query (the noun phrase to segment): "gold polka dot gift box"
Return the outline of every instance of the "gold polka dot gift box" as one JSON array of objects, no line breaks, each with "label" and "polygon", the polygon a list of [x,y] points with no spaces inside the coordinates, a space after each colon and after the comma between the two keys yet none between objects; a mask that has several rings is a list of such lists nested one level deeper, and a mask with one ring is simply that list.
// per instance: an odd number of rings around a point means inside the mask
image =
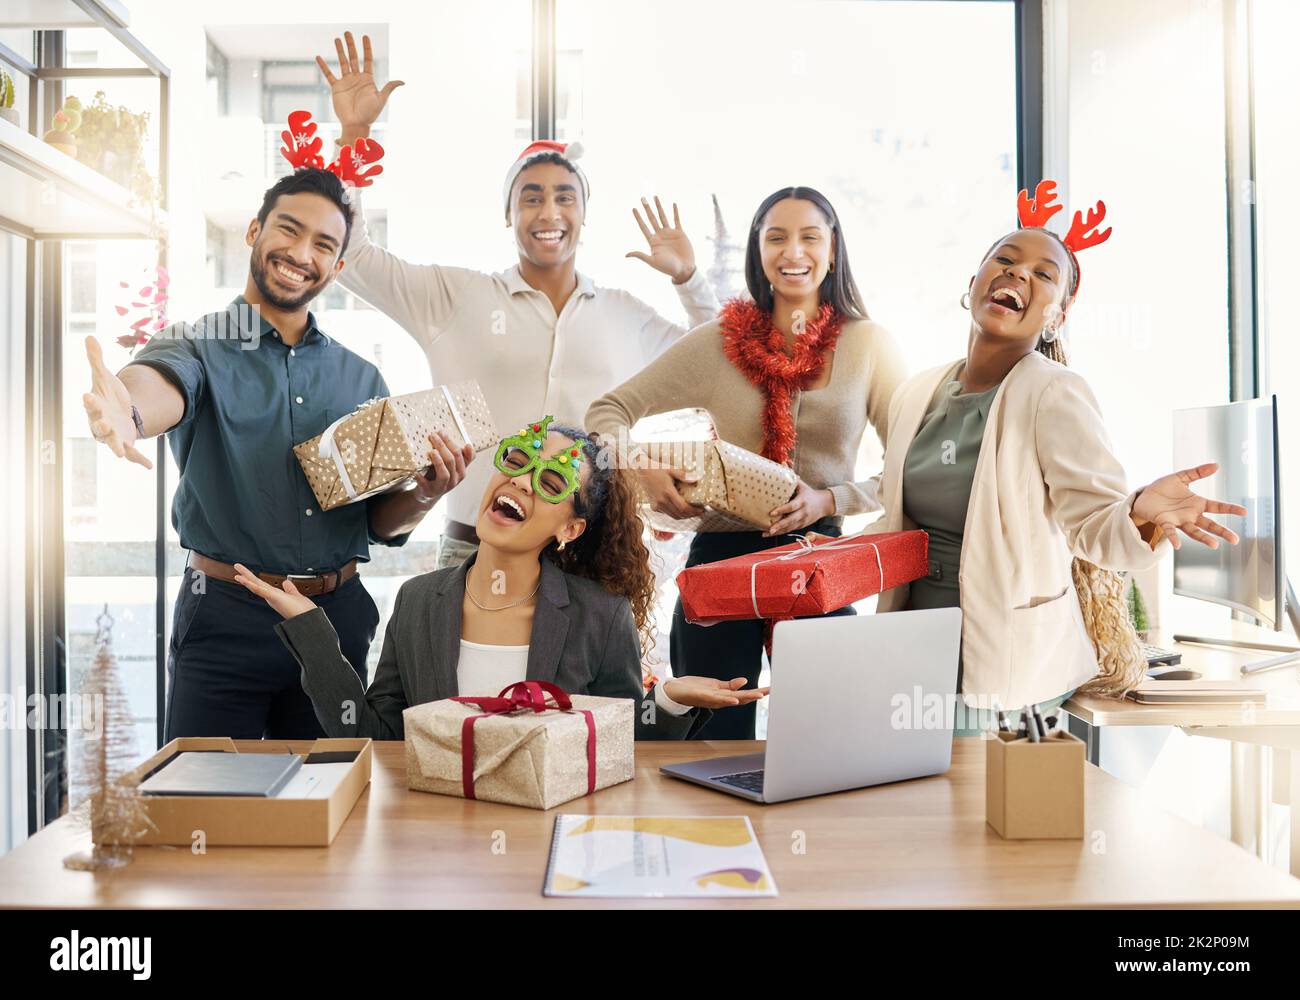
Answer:
[{"label": "gold polka dot gift box", "polygon": [[654,441],[642,443],[639,447],[650,461],[698,475],[698,482],[681,485],[680,491],[685,501],[704,507],[706,512],[696,517],[676,519],[651,509],[648,498],[638,485],[641,512],[653,529],[674,532],[728,532],[766,530],[773,522],[769,512],[789,500],[797,490],[798,478],[792,469],[722,440]]},{"label": "gold polka dot gift box", "polygon": [[397,487],[429,466],[429,434],[445,432],[456,449],[469,442],[477,453],[496,446],[500,438],[478,383],[472,380],[405,395],[373,399],[333,423],[322,433],[295,446],[293,450],[323,511],[364,499]]}]

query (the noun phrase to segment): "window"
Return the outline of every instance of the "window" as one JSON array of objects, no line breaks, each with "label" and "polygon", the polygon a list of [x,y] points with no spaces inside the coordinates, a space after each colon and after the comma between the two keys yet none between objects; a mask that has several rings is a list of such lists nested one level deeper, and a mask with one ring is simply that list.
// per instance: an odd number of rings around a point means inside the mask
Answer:
[{"label": "window", "polygon": [[[701,266],[709,271],[723,297],[740,292],[743,249],[753,210],[767,194],[787,185],[809,185],[822,191],[840,213],[852,265],[871,315],[894,332],[913,372],[961,354],[965,341],[959,298],[971,273],[972,255],[1007,228],[1017,187],[1015,7],[1004,2],[912,3],[821,2],[798,5],[798,34],[791,35],[793,5],[773,0],[710,3],[664,0],[631,21],[616,5],[580,0],[558,0],[557,127],[561,140],[583,139],[593,191],[580,264],[602,283],[627,288],[672,317],[682,312],[666,279],[624,254],[643,243],[629,212],[644,194],[678,202]],[[979,93],[978,111],[936,81],[960,81],[965,93]]]},{"label": "window", "polygon": [[1300,570],[1300,400],[1294,390],[1300,365],[1300,346],[1289,322],[1293,310],[1290,289],[1300,262],[1300,249],[1295,244],[1295,234],[1300,226],[1300,208],[1290,190],[1300,169],[1300,135],[1296,133],[1294,99],[1300,88],[1300,69],[1287,42],[1300,30],[1300,6],[1275,2],[1254,4],[1253,46],[1257,253],[1257,317],[1259,344],[1260,395],[1278,393],[1279,444],[1282,458],[1284,559],[1292,581]]}]

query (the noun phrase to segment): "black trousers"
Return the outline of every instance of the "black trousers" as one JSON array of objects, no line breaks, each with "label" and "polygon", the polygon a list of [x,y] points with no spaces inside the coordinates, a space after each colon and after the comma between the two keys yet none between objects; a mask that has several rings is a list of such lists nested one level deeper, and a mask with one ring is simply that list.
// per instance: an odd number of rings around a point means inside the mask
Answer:
[{"label": "black trousers", "polygon": [[[315,739],[325,734],[301,685],[300,668],[272,629],[282,618],[267,603],[238,584],[203,577],[187,567],[174,609],[173,630],[168,659],[168,688],[165,727],[166,738],[223,736],[235,738]],[[338,635],[342,651],[365,685],[367,653],[379,622],[379,611],[357,575],[335,591],[313,599],[325,612]]]},{"label": "black trousers", "polygon": [[[727,680],[742,676],[748,680],[747,687],[756,687],[761,671],[765,622],[761,620],[723,622],[708,626],[693,625],[685,620],[680,598],[674,610],[670,639],[670,659],[674,676],[697,675]],[[686,568],[788,544],[793,540],[790,534],[766,539],[760,532],[698,533],[690,545]],[[716,710],[695,737],[699,739],[730,740],[751,740],[755,738],[757,702]],[[843,533],[833,522],[819,521],[792,534],[812,532],[838,537]],[[856,610],[848,606],[827,616],[854,615]]]}]

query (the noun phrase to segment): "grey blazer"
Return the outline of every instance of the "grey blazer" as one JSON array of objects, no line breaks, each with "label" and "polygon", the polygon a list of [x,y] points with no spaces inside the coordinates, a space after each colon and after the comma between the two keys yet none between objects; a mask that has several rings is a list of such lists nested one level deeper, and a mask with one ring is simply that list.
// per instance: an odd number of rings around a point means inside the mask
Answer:
[{"label": "grey blazer", "polygon": [[[301,682],[328,737],[404,738],[403,711],[406,707],[459,695],[457,679],[466,573],[476,557],[471,555],[463,564],[414,577],[399,588],[373,681],[367,690],[340,650],[337,635],[320,607],[277,624],[275,630],[302,669]],[[630,603],[589,580],[565,573],[544,557],[527,662],[526,679],[552,682],[571,694],[630,698],[641,702],[636,713],[636,739],[686,739],[697,733],[712,713],[698,708],[678,717],[661,710],[643,689],[638,638]]]}]

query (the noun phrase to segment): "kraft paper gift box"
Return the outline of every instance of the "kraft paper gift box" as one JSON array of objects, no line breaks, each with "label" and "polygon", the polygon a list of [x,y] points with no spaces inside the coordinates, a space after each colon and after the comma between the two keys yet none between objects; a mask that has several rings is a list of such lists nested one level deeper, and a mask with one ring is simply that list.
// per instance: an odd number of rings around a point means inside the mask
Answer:
[{"label": "kraft paper gift box", "polygon": [[469,442],[477,452],[496,447],[500,438],[478,384],[473,380],[419,392],[369,401],[316,436],[295,446],[293,450],[323,511],[355,502],[394,488],[428,467],[429,433],[445,432],[456,449]]},{"label": "kraft paper gift box", "polygon": [[495,698],[451,698],[414,706],[403,711],[408,785],[411,789],[545,810],[634,777],[634,712],[637,704],[631,699],[568,695],[551,684],[521,681]]},{"label": "kraft paper gift box", "polygon": [[1004,839],[1081,839],[1084,834],[1084,742],[1065,731],[1054,731],[1038,744],[1014,733],[998,731],[986,743],[986,821]]},{"label": "kraft paper gift box", "polygon": [[698,624],[749,619],[782,620],[826,614],[883,591],[928,575],[928,534],[919,530],[852,535],[817,543],[804,539],[794,543],[685,569],[676,578],[686,620]]},{"label": "kraft paper gift box", "polygon": [[764,530],[771,525],[770,511],[789,500],[797,490],[798,478],[792,469],[721,440],[695,441],[655,441],[640,443],[640,447],[652,461],[698,475],[698,482],[680,485],[680,493],[686,501],[707,508],[703,515],[684,519],[676,519],[652,510],[645,494],[638,488],[643,514],[653,529],[674,532],[731,532]]}]

